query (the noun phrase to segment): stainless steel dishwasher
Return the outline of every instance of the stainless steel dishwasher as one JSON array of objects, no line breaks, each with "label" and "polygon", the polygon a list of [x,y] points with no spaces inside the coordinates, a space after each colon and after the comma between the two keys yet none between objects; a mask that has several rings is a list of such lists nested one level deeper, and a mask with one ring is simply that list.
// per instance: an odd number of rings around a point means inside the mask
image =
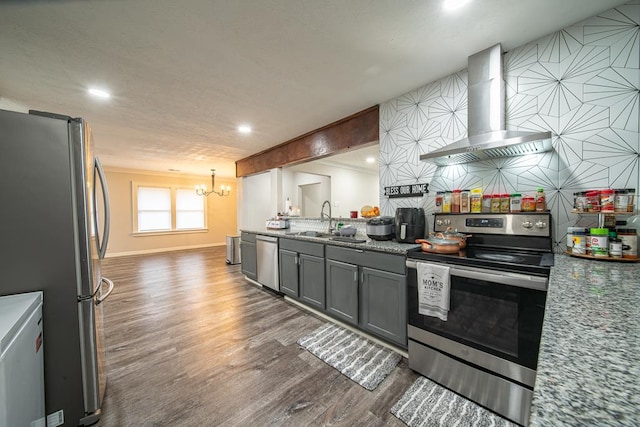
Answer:
[{"label": "stainless steel dishwasher", "polygon": [[279,291],[278,257],[278,239],[274,237],[258,235],[256,237],[257,265],[257,281],[261,284],[277,291]]}]

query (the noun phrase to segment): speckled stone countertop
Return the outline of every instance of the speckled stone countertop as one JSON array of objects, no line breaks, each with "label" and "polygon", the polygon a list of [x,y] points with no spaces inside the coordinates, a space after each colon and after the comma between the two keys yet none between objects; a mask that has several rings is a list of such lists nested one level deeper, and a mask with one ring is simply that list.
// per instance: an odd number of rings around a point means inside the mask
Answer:
[{"label": "speckled stone countertop", "polygon": [[258,234],[279,237],[283,237],[316,242],[338,246],[349,247],[364,250],[370,250],[389,253],[404,255],[410,250],[414,248],[420,247],[420,244],[400,243],[393,241],[379,241],[358,235],[357,237],[366,240],[364,243],[360,243],[337,241],[331,240],[327,237],[315,237],[293,234],[289,229],[279,230],[258,230],[242,229],[241,231]]},{"label": "speckled stone countertop", "polygon": [[530,426],[640,426],[640,263],[611,262],[576,258],[565,255],[556,255],[550,280],[530,422]]}]

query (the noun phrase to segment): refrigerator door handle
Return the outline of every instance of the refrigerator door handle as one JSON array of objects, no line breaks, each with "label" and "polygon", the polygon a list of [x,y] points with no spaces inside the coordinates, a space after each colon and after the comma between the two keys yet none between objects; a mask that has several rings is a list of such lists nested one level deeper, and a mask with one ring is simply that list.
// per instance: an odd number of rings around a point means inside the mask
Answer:
[{"label": "refrigerator door handle", "polygon": [[[108,192],[104,170],[98,157],[94,157],[94,177],[93,181],[94,183],[93,193],[94,205],[94,218],[93,218],[97,239],[96,239],[98,246],[99,259],[103,259],[105,258],[110,231],[110,208]],[[97,188],[96,171],[98,174],[103,196],[105,214],[104,227],[102,237],[102,241],[100,241],[100,233],[98,232],[97,213]]]},{"label": "refrigerator door handle", "polygon": [[101,277],[101,283],[99,288],[101,291],[103,283],[107,283],[109,287],[109,288],[106,293],[97,298],[96,299],[96,303],[94,304],[98,305],[105,301],[109,296],[112,292],[114,288],[114,284],[113,281],[105,277]]}]

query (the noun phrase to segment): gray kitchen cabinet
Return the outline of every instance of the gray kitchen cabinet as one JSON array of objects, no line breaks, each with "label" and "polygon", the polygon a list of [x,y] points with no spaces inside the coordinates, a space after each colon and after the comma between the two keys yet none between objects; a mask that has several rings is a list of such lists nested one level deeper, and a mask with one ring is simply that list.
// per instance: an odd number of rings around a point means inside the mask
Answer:
[{"label": "gray kitchen cabinet", "polygon": [[325,310],[325,274],[324,245],[320,243],[281,238],[279,251],[280,257],[280,287],[282,292],[316,309]]},{"label": "gray kitchen cabinet", "polygon": [[241,252],[241,270],[244,275],[253,280],[257,280],[257,258],[256,235],[253,233],[241,232],[240,248]]},{"label": "gray kitchen cabinet", "polygon": [[327,292],[327,313],[338,319],[352,324],[372,334],[406,348],[407,344],[407,298],[405,257],[392,254],[333,246],[326,247]]},{"label": "gray kitchen cabinet", "polygon": [[300,292],[300,299],[304,302],[318,309],[325,310],[325,262],[324,258],[303,254],[299,254]]},{"label": "gray kitchen cabinet", "polygon": [[359,320],[358,311],[358,306],[359,270],[357,265],[346,263],[339,261],[328,259],[326,261],[326,309],[329,314],[341,320],[357,326]]},{"label": "gray kitchen cabinet", "polygon": [[360,301],[362,317],[361,324],[364,329],[394,342],[405,345],[407,341],[407,293],[406,276],[366,267],[362,267],[362,277]]},{"label": "gray kitchen cabinet", "polygon": [[292,297],[297,298],[299,297],[299,283],[298,260],[298,254],[297,252],[284,249],[279,249],[280,285],[280,291]]}]

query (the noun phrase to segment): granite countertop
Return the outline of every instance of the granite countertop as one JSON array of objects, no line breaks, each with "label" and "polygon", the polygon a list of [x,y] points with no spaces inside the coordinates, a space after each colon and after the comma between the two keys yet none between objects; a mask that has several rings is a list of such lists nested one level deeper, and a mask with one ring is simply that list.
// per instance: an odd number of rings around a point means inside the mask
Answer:
[{"label": "granite countertop", "polygon": [[348,247],[356,249],[367,250],[404,255],[410,250],[421,246],[420,244],[404,243],[399,243],[395,241],[377,241],[364,236],[357,235],[356,237],[367,240],[363,243],[345,242],[341,241],[331,240],[327,237],[316,237],[294,234],[290,234],[295,232],[288,229],[278,230],[260,230],[242,229],[241,231],[258,234],[277,237],[283,237],[316,242],[338,246]]},{"label": "granite countertop", "polygon": [[636,426],[640,424],[640,263],[611,262],[576,258],[565,255],[557,255],[551,273],[530,422],[530,426]]}]

